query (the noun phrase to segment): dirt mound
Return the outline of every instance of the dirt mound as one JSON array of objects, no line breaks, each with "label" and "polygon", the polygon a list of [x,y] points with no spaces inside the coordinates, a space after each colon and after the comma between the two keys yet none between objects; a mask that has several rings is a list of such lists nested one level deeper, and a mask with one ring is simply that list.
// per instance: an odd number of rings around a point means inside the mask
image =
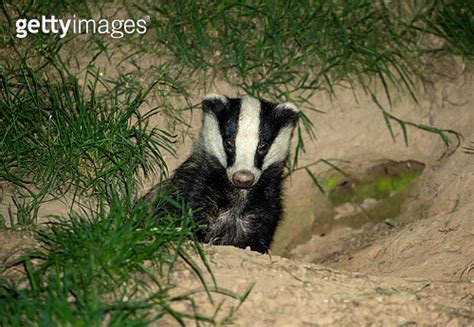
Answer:
[{"label": "dirt mound", "polygon": [[459,151],[451,157],[428,167],[414,188],[409,191],[409,199],[403,206],[402,213],[396,218],[397,226],[385,224],[368,224],[359,229],[348,226],[336,226],[328,233],[313,235],[309,241],[293,248],[290,255],[305,261],[328,265],[337,268],[379,275],[449,280],[472,279],[471,271],[474,266],[474,156]]},{"label": "dirt mound", "polygon": [[372,274],[405,277],[415,277],[429,279],[446,279],[450,280],[467,279],[474,279],[474,156],[459,151],[451,157],[429,167],[423,175],[416,190],[416,198],[409,203],[399,219],[404,225],[390,235],[374,242],[370,248],[360,250],[336,262],[331,266],[354,270]]},{"label": "dirt mound", "polygon": [[[218,285],[242,294],[248,287],[253,285],[252,292],[240,308],[233,322],[236,326],[363,326],[371,325],[404,326],[438,325],[449,326],[467,326],[474,318],[472,311],[473,299],[471,293],[473,284],[467,283],[447,284],[440,282],[411,281],[397,278],[375,277],[356,273],[342,272],[314,264],[308,264],[275,256],[262,255],[252,252],[230,247],[207,247],[208,257]],[[214,296],[215,302],[212,306],[203,291],[202,292],[194,298],[197,308],[210,315],[221,305],[222,297]],[[175,274],[174,282],[182,290],[193,290],[199,286],[196,278],[188,274]],[[235,304],[226,299],[221,309],[221,314],[228,313]],[[188,309],[192,310],[191,303]]]}]

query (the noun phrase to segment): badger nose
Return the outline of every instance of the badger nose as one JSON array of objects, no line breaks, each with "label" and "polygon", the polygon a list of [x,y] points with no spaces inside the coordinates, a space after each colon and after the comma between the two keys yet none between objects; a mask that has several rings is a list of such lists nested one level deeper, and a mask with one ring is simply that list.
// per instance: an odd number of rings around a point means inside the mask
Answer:
[{"label": "badger nose", "polygon": [[236,187],[243,188],[248,188],[252,186],[255,180],[255,177],[250,171],[246,170],[242,170],[233,174],[232,179],[233,183]]}]

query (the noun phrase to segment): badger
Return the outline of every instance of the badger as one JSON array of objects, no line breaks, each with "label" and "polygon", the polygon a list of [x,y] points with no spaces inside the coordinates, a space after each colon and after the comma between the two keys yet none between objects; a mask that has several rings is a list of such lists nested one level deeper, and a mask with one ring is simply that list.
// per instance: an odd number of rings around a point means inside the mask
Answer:
[{"label": "badger", "polygon": [[192,218],[205,228],[196,233],[200,242],[221,245],[230,245],[263,253],[267,253],[276,228],[283,214],[282,197],[282,187],[285,163],[289,155],[292,136],[299,117],[299,109],[293,104],[288,102],[279,104],[249,96],[241,98],[233,98],[215,94],[205,96],[202,102],[203,118],[199,138],[189,158],[177,168],[166,184],[172,186],[175,191],[174,195],[180,197],[189,208],[198,209]]}]

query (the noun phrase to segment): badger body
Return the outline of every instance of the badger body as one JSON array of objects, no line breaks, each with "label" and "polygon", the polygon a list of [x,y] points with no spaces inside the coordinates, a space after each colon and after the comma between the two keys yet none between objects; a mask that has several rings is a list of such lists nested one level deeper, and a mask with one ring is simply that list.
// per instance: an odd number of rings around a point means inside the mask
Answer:
[{"label": "badger body", "polygon": [[167,184],[172,187],[176,196],[183,200],[188,207],[198,210],[192,218],[205,227],[197,233],[200,241],[213,244],[231,245],[264,253],[268,251],[276,228],[283,214],[282,199],[282,188],[284,165],[288,157],[291,138],[298,119],[299,110],[291,103],[277,104],[247,96],[243,98],[230,98],[220,95],[208,95],[202,101],[203,119],[199,141],[195,146],[191,155],[182,165],[178,167]]}]

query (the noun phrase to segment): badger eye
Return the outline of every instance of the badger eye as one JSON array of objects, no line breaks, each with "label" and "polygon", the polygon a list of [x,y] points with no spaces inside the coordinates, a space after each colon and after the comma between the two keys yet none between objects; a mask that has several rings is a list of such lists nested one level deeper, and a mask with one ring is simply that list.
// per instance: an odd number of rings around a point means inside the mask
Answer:
[{"label": "badger eye", "polygon": [[264,142],[259,145],[257,150],[260,155],[263,155],[267,153],[265,152],[267,152],[269,148],[269,144],[265,142]]},{"label": "badger eye", "polygon": [[232,152],[234,147],[233,144],[232,140],[228,139],[224,141],[224,148],[226,152]]}]

